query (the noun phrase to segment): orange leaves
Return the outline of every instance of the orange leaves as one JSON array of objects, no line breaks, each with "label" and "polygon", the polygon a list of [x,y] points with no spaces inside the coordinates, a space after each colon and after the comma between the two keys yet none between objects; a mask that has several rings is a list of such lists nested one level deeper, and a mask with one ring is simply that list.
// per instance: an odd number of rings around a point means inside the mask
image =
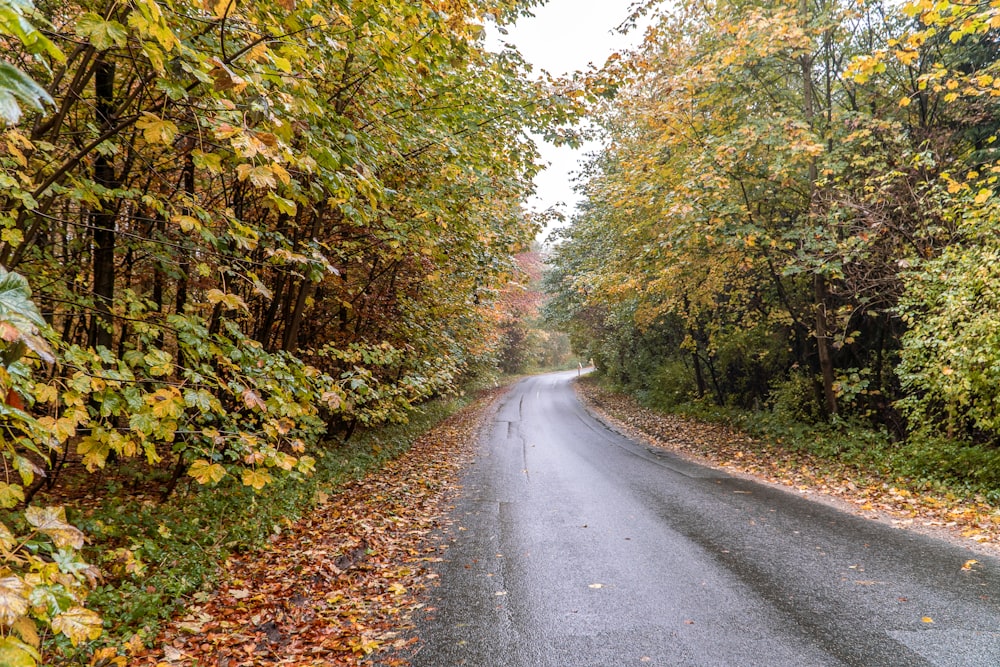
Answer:
[{"label": "orange leaves", "polygon": [[[387,653],[407,651],[416,640],[403,635],[411,626],[411,615],[422,606],[417,597],[431,579],[425,568],[436,557],[423,544],[424,537],[438,524],[444,497],[450,492],[466,449],[471,444],[486,402],[453,416],[417,441],[409,452],[379,472],[332,493],[317,492],[318,507],[304,519],[292,525],[263,552],[230,561],[229,580],[207,600],[188,609],[185,616],[174,621],[158,641],[155,652],[134,654],[129,664],[149,667],[160,664],[189,667],[195,664],[264,665],[273,664],[356,665],[360,659],[379,654],[378,664],[405,664],[405,660]],[[190,468],[208,479],[212,465],[202,459]],[[252,485],[261,473],[245,469],[243,482]]]}]

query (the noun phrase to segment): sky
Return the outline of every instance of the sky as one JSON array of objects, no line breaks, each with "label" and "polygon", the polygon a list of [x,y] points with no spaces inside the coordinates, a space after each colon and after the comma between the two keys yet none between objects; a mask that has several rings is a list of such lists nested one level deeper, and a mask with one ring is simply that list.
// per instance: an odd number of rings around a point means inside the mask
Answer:
[{"label": "sky", "polygon": [[[628,17],[632,0],[550,0],[545,5],[533,10],[534,17],[521,18],[502,39],[517,46],[524,57],[537,69],[544,69],[556,76],[587,68],[591,63],[600,67],[614,51],[636,45],[641,39],[640,32],[623,36],[613,31]],[[543,163],[550,165],[535,179],[537,194],[528,204],[530,209],[543,210],[556,205],[567,215],[571,214],[579,198],[572,190],[573,173],[579,170],[579,162],[587,153],[596,150],[600,145],[592,143],[579,150],[539,142]]]}]

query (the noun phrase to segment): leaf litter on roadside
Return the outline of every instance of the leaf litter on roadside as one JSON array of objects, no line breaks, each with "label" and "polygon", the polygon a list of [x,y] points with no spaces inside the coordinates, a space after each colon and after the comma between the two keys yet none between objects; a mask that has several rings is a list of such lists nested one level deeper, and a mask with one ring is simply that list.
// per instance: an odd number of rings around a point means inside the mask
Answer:
[{"label": "leaf litter on roadside", "polygon": [[427,536],[441,525],[445,501],[456,486],[460,468],[469,459],[483,413],[502,389],[483,396],[476,403],[449,418],[416,441],[410,450],[386,467],[327,496],[310,515],[290,525],[263,551],[231,558],[226,565],[226,581],[208,598],[187,608],[185,615],[172,621],[161,634],[153,650],[132,654],[129,665],[167,667],[242,667],[252,665],[340,666],[362,664],[378,655],[386,666],[407,664],[393,655],[415,643],[411,614],[422,606],[419,593],[434,579],[428,564],[437,560],[436,548],[428,545]]},{"label": "leaf litter on roadside", "polygon": [[642,406],[631,397],[605,390],[593,382],[576,383],[578,395],[589,407],[627,434],[638,437],[655,445],[697,458],[703,463],[752,475],[770,482],[792,487],[800,493],[816,493],[838,498],[854,504],[860,514],[887,520],[898,527],[947,531],[949,535],[966,539],[976,543],[980,549],[996,553],[1000,548],[1000,510],[984,502],[945,495],[911,491],[895,480],[879,479],[867,472],[862,480],[855,470],[804,452],[791,451],[757,439],[730,427],[658,412]]}]

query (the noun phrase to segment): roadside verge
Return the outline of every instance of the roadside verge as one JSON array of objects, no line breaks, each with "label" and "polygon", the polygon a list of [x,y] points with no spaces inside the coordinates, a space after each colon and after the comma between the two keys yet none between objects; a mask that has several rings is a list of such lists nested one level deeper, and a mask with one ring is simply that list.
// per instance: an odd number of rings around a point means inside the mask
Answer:
[{"label": "roadside verge", "polygon": [[586,407],[606,423],[624,434],[685,455],[700,463],[739,475],[747,475],[764,482],[779,485],[792,492],[836,505],[847,511],[899,527],[914,530],[958,543],[976,552],[1000,557],[1000,509],[977,499],[958,498],[950,494],[931,494],[906,488],[905,480],[888,479],[871,470],[863,470],[755,438],[730,427],[699,421],[646,408],[629,396],[609,391],[593,381],[574,382],[578,396]]},{"label": "roadside verge", "polygon": [[[506,390],[502,388],[488,392],[417,439],[407,452],[358,481],[347,484],[334,495],[319,497],[316,509],[299,521],[289,523],[263,550],[228,559],[223,580],[216,590],[188,607],[184,615],[167,624],[152,650],[133,653],[129,665],[168,667],[270,665],[309,665],[317,667],[356,665],[381,653],[395,654],[413,643],[411,615],[423,606],[420,593],[436,577],[427,567],[437,559],[435,548],[428,543],[427,536],[442,526],[447,501],[455,491],[459,473],[471,456],[482,420],[495,399]],[[386,665],[406,664],[390,658]]]}]

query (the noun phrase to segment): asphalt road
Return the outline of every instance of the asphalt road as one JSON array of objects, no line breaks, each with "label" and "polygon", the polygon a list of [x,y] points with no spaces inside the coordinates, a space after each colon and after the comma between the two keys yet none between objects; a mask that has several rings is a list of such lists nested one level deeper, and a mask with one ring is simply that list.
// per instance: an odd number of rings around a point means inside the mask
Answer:
[{"label": "asphalt road", "polygon": [[[626,439],[589,415],[577,401],[569,384],[575,372],[532,377],[519,383],[499,405],[465,481],[431,610],[418,624],[422,643],[412,662],[417,667],[552,667],[653,665],[734,666],[933,665],[963,667],[1000,665],[1000,560],[974,554],[964,548],[847,514],[793,494],[690,463],[663,450]],[[980,561],[969,570],[961,569],[969,558]]]}]

